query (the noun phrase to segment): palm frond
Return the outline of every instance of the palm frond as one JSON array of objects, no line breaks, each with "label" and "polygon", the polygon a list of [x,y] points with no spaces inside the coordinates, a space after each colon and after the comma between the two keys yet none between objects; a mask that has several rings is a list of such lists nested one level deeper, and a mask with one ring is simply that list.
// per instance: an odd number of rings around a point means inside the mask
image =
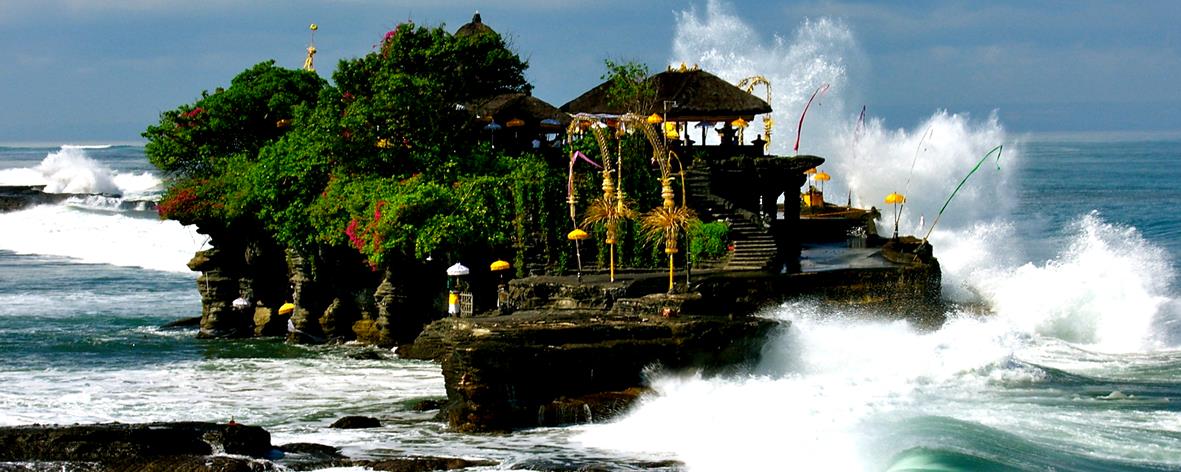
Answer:
[{"label": "palm frond", "polygon": [[662,206],[654,209],[643,215],[640,221],[644,239],[651,243],[657,244],[675,239],[681,233],[688,230],[693,225],[699,221],[694,211],[686,206],[667,208]]},{"label": "palm frond", "polygon": [[626,219],[636,219],[637,213],[627,205],[626,199],[622,208],[613,199],[609,200],[603,197],[598,197],[589,205],[584,215],[583,222],[583,226],[591,226],[603,224],[609,224]]}]

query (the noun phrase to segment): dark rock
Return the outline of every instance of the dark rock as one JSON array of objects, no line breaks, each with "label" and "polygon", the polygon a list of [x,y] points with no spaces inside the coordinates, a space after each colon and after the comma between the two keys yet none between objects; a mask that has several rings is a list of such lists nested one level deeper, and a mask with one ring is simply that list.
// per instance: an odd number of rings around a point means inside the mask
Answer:
[{"label": "dark rock", "polygon": [[375,418],[363,416],[346,416],[337,420],[329,426],[330,428],[345,429],[360,429],[381,427],[381,424],[379,420]]},{"label": "dark rock", "polygon": [[348,353],[345,357],[356,360],[383,360],[387,359],[386,354],[376,349],[365,349]]},{"label": "dark rock", "polygon": [[159,327],[162,329],[176,329],[199,328],[201,321],[201,316],[196,316],[177,320],[164,324]]},{"label": "dark rock", "polygon": [[0,212],[7,212],[20,210],[37,205],[54,204],[64,201],[74,195],[70,194],[52,194],[42,192],[44,186],[0,186]]},{"label": "dark rock", "polygon": [[342,467],[349,466],[353,463],[339,452],[339,448],[315,443],[291,443],[280,446],[276,449],[283,453],[282,457],[275,459],[274,462],[289,470],[317,470],[332,467]]},{"label": "dark rock", "polygon": [[135,458],[113,462],[104,466],[103,470],[109,470],[143,472],[266,472],[283,470],[270,461],[242,457],[220,456],[198,456],[186,455],[184,456],[169,456],[142,458]]},{"label": "dark rock", "polygon": [[[511,470],[522,470],[552,472],[607,472],[621,469],[617,465],[589,464],[577,461],[561,461],[541,459],[529,459],[512,465]],[[626,470],[648,470],[677,471],[684,470],[684,464],[678,461],[670,460],[666,461],[629,463]]]},{"label": "dark rock", "polygon": [[254,457],[264,457],[271,449],[269,432],[254,426],[191,422],[178,423],[106,424],[63,426],[45,426],[41,425],[0,427],[0,461],[74,461],[108,463],[132,457],[141,458],[173,456],[206,456],[216,451]]},{"label": "dark rock", "polygon": [[424,457],[406,457],[402,458],[375,460],[353,461],[353,465],[367,467],[377,471],[400,472],[421,472],[465,469],[475,467],[488,467],[497,465],[496,461],[472,460],[454,458]]},{"label": "dark rock", "polygon": [[341,450],[337,447],[314,443],[290,443],[278,446],[277,449],[288,454],[301,454],[318,455],[340,459],[346,458],[338,452]]},{"label": "dark rock", "polygon": [[446,400],[430,399],[425,399],[414,402],[410,406],[410,410],[422,412],[425,411],[439,410],[446,404]]},{"label": "dark rock", "polygon": [[441,361],[449,402],[440,414],[457,430],[470,432],[511,430],[519,428],[602,420],[626,409],[644,384],[644,370],[656,364],[669,369],[694,368],[716,373],[756,360],[771,330],[779,326],[777,321],[759,318],[682,315],[676,318],[614,314],[593,310],[551,310],[524,312],[489,318],[448,318],[430,324],[419,339],[447,347]]},{"label": "dark rock", "polygon": [[554,426],[570,424],[585,424],[612,418],[627,411],[643,393],[648,391],[643,388],[630,388],[623,391],[595,393],[574,398],[560,398],[547,405],[539,406],[537,422],[539,426]]}]

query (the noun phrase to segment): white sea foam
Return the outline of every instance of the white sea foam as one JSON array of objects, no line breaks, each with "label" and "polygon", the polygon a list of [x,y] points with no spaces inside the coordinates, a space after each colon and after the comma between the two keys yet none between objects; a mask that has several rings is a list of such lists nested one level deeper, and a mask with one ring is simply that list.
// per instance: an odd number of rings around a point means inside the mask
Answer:
[{"label": "white sea foam", "polygon": [[[1025,262],[1021,236],[1006,218],[1012,201],[1007,176],[1021,169],[1021,160],[995,115],[983,121],[941,110],[912,130],[892,129],[871,115],[858,131],[855,116],[843,109],[860,60],[854,37],[839,21],[807,20],[792,39],[765,44],[720,2],[710,1],[703,16],[694,10],[680,15],[673,62],[697,63],[731,81],[761,72],[776,84],[775,110],[791,110],[795,117],[776,116],[777,123],[790,123],[794,129],[776,128],[776,151],[789,150],[800,108],[820,81],[833,84],[821,108],[810,110],[800,151],[822,155],[833,178],[829,193],[852,192],[854,205],[875,206],[890,192],[906,193],[908,201],[900,220],[900,233],[925,233],[947,197],[968,171],[995,145],[1007,144],[1001,160],[985,162],[951,204],[931,239],[942,266],[945,294],[956,300],[985,302],[991,312],[982,316],[953,314],[938,332],[918,332],[899,322],[866,322],[861,314],[832,312],[806,302],[787,305],[771,314],[792,321],[791,327],[767,345],[763,363],[753,375],[712,378],[664,374],[653,378],[654,393],[618,422],[588,427],[577,439],[593,447],[672,454],[694,470],[884,470],[898,452],[933,443],[900,430],[899,425],[921,418],[946,418],[995,429],[1054,450],[1072,451],[1079,456],[1137,458],[1178,466],[1178,458],[1160,452],[1181,448],[1181,438],[1156,432],[1181,430],[1180,416],[1158,409],[1105,409],[1101,416],[1075,402],[1095,401],[1040,387],[1050,375],[1038,365],[1120,379],[1120,368],[1177,364],[1176,339],[1161,338],[1159,326],[1175,326],[1178,303],[1167,295],[1173,276],[1168,257],[1130,228],[1109,224],[1096,215],[1080,215],[1068,248],[1040,265]],[[886,208],[882,233],[893,232],[892,208]],[[780,70],[757,70],[770,63]],[[1109,352],[1139,352],[1113,357]]]},{"label": "white sea foam", "polygon": [[[953,111],[939,110],[912,129],[894,128],[874,116],[871,103],[862,126],[858,124],[862,92],[858,89],[870,66],[853,33],[843,22],[827,18],[804,20],[792,36],[763,40],[724,3],[710,0],[702,13],[693,8],[679,15],[671,63],[698,64],[704,69],[734,83],[759,74],[772,82],[774,127],[772,153],[792,156],[797,134],[801,134],[799,153],[820,155],[827,160],[822,167],[833,179],[824,184],[828,200],[844,202],[849,195],[855,207],[882,207],[884,197],[892,192],[905,193],[907,200],[899,221],[901,234],[924,234],[956,185],[994,146],[1006,144],[998,173],[995,160],[975,174],[953,202],[938,225],[943,230],[1006,215],[1012,203],[1006,177],[1019,169],[1020,153],[1010,141],[995,114],[979,120]],[[811,95],[823,84],[830,84],[827,93],[816,98],[809,109],[801,133],[797,133],[800,116]],[[887,235],[893,231],[893,208],[885,208],[880,232]],[[760,122],[748,127],[748,141],[763,130]]]},{"label": "white sea foam", "polygon": [[50,193],[110,194],[136,199],[154,199],[161,191],[161,182],[159,178],[147,172],[137,173],[122,173],[114,170],[89,156],[86,150],[110,148],[108,145],[93,146],[63,145],[59,150],[49,153],[38,165],[31,168],[0,169],[0,185],[19,186],[44,186],[43,192]]},{"label": "white sea foam", "polygon": [[44,176],[46,185],[43,191],[47,193],[104,193],[115,194],[119,193],[119,189],[115,184],[112,177],[113,171],[86,155],[83,148],[63,146],[61,150],[50,154],[35,168]]},{"label": "white sea foam", "polygon": [[109,144],[90,144],[86,145],[80,144],[63,144],[60,148],[67,149],[108,149],[113,146]]},{"label": "white sea foam", "polygon": [[0,232],[0,248],[18,253],[64,256],[86,263],[102,263],[174,272],[190,273],[185,263],[206,243],[206,237],[197,233],[194,227],[181,225],[175,221],[133,217],[118,213],[96,213],[76,210],[66,206],[40,206],[29,209],[0,214],[0,224],[5,230]]},{"label": "white sea foam", "polygon": [[1043,265],[1026,264],[1014,269],[987,269],[979,271],[975,285],[1002,321],[1012,324],[1017,331],[1036,333],[1115,352],[1138,352],[1160,346],[1165,340],[1156,339],[1155,322],[1169,298],[1169,284],[1173,277],[1173,269],[1164,250],[1145,241],[1134,228],[1117,226],[1103,222],[1097,214],[1092,213],[1076,223],[1074,242],[1061,255]]}]

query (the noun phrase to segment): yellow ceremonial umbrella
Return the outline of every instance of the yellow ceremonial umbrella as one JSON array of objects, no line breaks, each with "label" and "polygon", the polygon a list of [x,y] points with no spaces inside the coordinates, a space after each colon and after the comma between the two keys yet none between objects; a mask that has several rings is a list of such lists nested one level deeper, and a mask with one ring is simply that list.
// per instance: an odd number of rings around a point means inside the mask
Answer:
[{"label": "yellow ceremonial umbrella", "polygon": [[669,139],[675,140],[679,138],[679,134],[677,130],[676,122],[664,122],[665,132],[665,136]]},{"label": "yellow ceremonial umbrella", "polygon": [[278,314],[283,315],[291,314],[295,309],[295,305],[289,302],[284,304],[278,309]]},{"label": "yellow ceremonial umbrella", "polygon": [[901,194],[894,192],[886,196],[884,200],[885,203],[894,205],[895,215],[893,238],[898,239],[898,227],[900,214],[899,205],[905,203],[905,197]]},{"label": "yellow ceremonial umbrella", "polygon": [[740,117],[731,122],[731,125],[737,128],[743,128],[747,127],[748,123],[747,121]]},{"label": "yellow ceremonial umbrella", "polygon": [[490,266],[490,270],[495,272],[497,271],[501,271],[509,269],[512,265],[508,262],[503,260],[498,260],[491,263]]},{"label": "yellow ceremonial umbrella", "polygon": [[588,239],[590,235],[582,229],[576,228],[566,235],[568,239],[577,241],[582,240]]},{"label": "yellow ceremonial umbrella", "polygon": [[[830,175],[823,171],[819,171],[812,177],[816,180],[822,182],[828,181],[831,179]],[[823,182],[821,185],[821,190],[823,193]]]},{"label": "yellow ceremonial umbrella", "polygon": [[647,123],[652,124],[661,124],[664,120],[659,114],[654,113],[646,118]]},{"label": "yellow ceremonial umbrella", "polygon": [[578,281],[581,282],[581,255],[579,241],[584,240],[590,237],[588,233],[579,228],[576,228],[568,233],[567,238],[575,242],[576,248],[576,258],[578,266],[578,271],[577,273]]},{"label": "yellow ceremonial umbrella", "polygon": [[520,127],[525,125],[525,121],[519,118],[515,118],[506,122],[506,127]]}]

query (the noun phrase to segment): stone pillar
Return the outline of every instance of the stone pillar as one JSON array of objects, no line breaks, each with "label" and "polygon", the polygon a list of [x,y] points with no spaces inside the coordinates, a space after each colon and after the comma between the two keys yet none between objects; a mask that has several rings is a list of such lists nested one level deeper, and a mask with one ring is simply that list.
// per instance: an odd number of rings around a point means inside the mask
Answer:
[{"label": "stone pillar", "polygon": [[239,296],[239,280],[232,275],[236,272],[232,268],[242,262],[233,260],[229,253],[217,248],[212,248],[207,250],[197,252],[188,264],[190,270],[203,272],[197,279],[197,287],[202,299],[202,310],[199,337],[208,338],[249,337],[253,332],[253,320],[249,312],[235,310],[231,302]]},{"label": "stone pillar", "polygon": [[324,308],[318,298],[318,292],[315,281],[312,276],[310,265],[304,256],[289,248],[286,252],[292,292],[292,300],[296,307],[295,311],[291,315],[291,325],[296,330],[288,332],[288,339],[298,342],[323,342],[325,338],[320,319]]}]

